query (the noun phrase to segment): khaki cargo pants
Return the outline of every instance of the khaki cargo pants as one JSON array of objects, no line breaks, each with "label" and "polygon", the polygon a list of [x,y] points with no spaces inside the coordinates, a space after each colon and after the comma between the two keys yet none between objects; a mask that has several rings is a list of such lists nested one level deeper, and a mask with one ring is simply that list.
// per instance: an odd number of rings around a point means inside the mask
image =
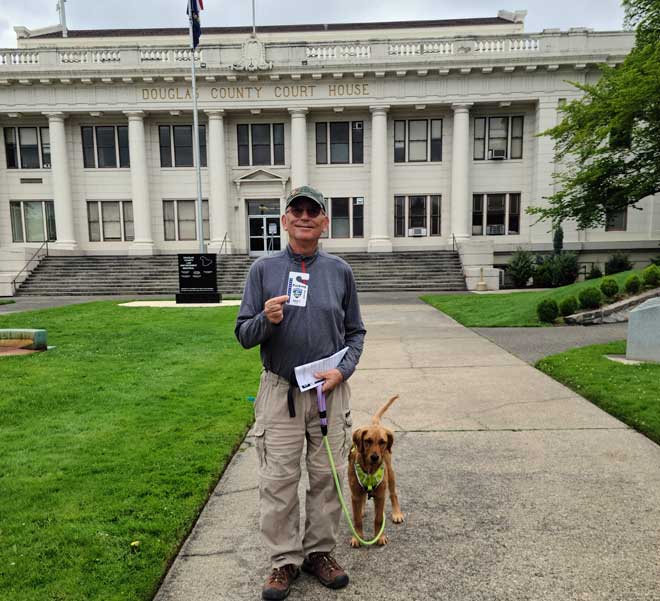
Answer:
[{"label": "khaki cargo pants", "polygon": [[[260,387],[255,403],[255,421],[254,433],[259,466],[260,520],[261,531],[269,551],[273,568],[289,564],[300,565],[306,555],[313,552],[331,552],[336,545],[341,509],[320,428],[315,389],[302,394],[297,388],[294,395],[296,416],[290,418],[287,402],[289,382],[273,373],[264,371],[261,376]],[[352,441],[352,420],[349,407],[350,387],[343,381],[327,397],[328,423],[328,438],[340,481],[346,470],[347,458]],[[306,465],[309,477],[309,487],[306,494],[306,519],[304,535],[301,540],[298,488],[301,472],[301,460],[305,439],[307,439]]]}]

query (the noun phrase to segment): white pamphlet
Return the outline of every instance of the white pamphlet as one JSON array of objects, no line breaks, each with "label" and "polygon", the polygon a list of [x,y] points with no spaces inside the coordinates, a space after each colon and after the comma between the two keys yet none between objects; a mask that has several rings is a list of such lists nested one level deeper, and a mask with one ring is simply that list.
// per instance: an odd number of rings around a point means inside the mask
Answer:
[{"label": "white pamphlet", "polygon": [[348,347],[345,347],[333,355],[323,359],[295,367],[295,373],[300,391],[303,392],[322,385],[323,381],[315,378],[314,374],[327,371],[336,368],[348,351]]}]

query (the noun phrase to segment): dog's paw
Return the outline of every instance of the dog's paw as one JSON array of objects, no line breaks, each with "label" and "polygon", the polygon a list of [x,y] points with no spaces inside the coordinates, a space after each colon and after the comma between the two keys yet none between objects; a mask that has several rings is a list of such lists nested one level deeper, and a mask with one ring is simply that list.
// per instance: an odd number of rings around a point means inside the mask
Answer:
[{"label": "dog's paw", "polygon": [[387,536],[383,534],[378,540],[377,543],[378,546],[383,546],[387,544],[388,544],[388,540]]},{"label": "dog's paw", "polygon": [[403,523],[404,521],[404,514],[401,512],[393,512],[392,515],[392,521],[397,524]]},{"label": "dog's paw", "polygon": [[361,544],[357,538],[353,536],[351,539],[350,546],[353,548],[358,548],[362,545]]}]

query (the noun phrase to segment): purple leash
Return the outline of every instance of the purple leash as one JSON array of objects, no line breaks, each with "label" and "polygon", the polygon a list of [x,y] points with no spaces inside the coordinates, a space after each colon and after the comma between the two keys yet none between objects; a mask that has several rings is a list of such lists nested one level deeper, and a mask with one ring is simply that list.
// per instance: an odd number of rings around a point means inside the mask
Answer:
[{"label": "purple leash", "polygon": [[327,420],[326,399],[325,395],[322,390],[322,385],[316,386],[317,398],[317,403],[319,412],[321,432],[324,437],[327,436],[328,428]]}]

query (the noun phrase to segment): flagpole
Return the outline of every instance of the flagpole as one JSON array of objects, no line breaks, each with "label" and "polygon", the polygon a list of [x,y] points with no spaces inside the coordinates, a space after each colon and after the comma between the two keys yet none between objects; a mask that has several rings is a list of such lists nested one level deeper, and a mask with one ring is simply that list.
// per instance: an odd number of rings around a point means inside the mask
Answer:
[{"label": "flagpole", "polygon": [[200,149],[196,84],[196,67],[195,52],[193,34],[193,19],[192,0],[188,0],[189,26],[189,32],[191,53],[192,75],[193,118],[193,157],[196,168],[197,190],[196,216],[197,232],[199,243],[199,251],[202,255],[205,251],[203,225],[202,196],[202,191]]}]

